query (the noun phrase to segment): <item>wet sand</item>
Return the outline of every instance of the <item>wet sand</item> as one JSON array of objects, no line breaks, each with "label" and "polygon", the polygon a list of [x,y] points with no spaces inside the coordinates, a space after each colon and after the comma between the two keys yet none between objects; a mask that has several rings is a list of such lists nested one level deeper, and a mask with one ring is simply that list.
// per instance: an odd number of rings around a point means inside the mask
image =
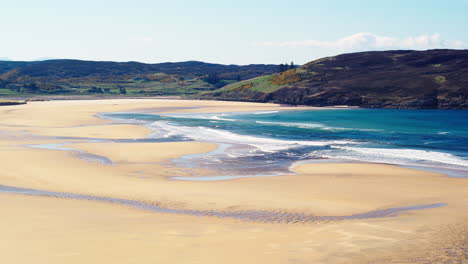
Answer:
[{"label": "wet sand", "polygon": [[[357,263],[443,263],[451,260],[457,263],[466,263],[468,206],[468,184],[466,179],[449,178],[443,175],[381,164],[303,164],[294,168],[296,175],[239,179],[217,182],[173,181],[169,177],[205,175],[208,171],[174,167],[171,159],[186,155],[213,151],[217,145],[202,142],[130,143],[92,142],[81,139],[60,140],[52,137],[103,138],[114,139],[146,137],[152,132],[142,126],[126,124],[110,125],[111,121],[98,118],[96,114],[104,112],[175,107],[177,112],[207,112],[262,111],[282,109],[279,105],[229,102],[150,100],[124,100],[35,102],[25,105],[0,107],[0,161],[0,185],[4,185],[55,192],[130,200],[173,210],[207,212],[198,215],[148,211],[103,201],[70,199],[66,197],[34,196],[0,192],[0,201],[4,212],[0,222],[2,237],[0,248],[9,263],[96,263],[100,262],[125,263]],[[232,215],[238,212],[262,212],[269,216],[308,216],[315,221],[246,221],[240,218],[215,216],[217,211]],[[94,162],[81,158],[72,151],[30,148],[25,145],[60,143],[69,142],[64,146],[109,159],[111,164]],[[354,219],[325,219],[320,217],[357,215],[396,208],[436,204],[444,205],[390,213],[381,217],[358,217]]]},{"label": "wet sand", "polygon": [[249,222],[276,223],[291,223],[295,224],[304,223],[313,223],[327,221],[331,221],[380,218],[397,216],[399,213],[408,211],[430,209],[448,205],[443,203],[390,208],[344,216],[319,216],[309,215],[302,213],[296,213],[248,210],[236,211],[197,210],[165,208],[151,203],[125,199],[88,195],[75,194],[60,192],[52,192],[48,191],[7,186],[0,185],[0,193],[22,194],[22,195],[50,197],[66,199],[85,200],[122,205],[139,209],[161,213],[178,214],[196,216],[207,216],[212,217],[237,219]]}]

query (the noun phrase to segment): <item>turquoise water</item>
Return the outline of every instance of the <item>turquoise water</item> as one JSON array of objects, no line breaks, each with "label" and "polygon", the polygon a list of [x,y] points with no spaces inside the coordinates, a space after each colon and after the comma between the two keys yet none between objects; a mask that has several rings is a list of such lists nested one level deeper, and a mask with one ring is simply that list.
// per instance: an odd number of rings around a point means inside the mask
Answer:
[{"label": "turquoise water", "polygon": [[218,151],[205,155],[198,155],[178,160],[183,166],[202,167],[214,167],[224,175],[271,175],[287,173],[291,165],[299,161],[348,161],[386,163],[443,172],[458,177],[468,176],[468,111],[458,110],[403,110],[381,109],[335,109],[333,110],[277,111],[238,114],[186,114],[160,115],[137,113],[116,113],[103,115],[103,117],[121,119],[143,123],[154,131],[152,137],[162,140],[193,140],[217,143],[223,145],[223,151]]}]

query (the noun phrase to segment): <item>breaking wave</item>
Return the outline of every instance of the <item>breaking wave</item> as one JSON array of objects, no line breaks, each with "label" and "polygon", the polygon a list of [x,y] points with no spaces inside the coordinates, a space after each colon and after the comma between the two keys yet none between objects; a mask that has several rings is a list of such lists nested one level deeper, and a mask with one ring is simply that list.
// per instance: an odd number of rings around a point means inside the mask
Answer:
[{"label": "breaking wave", "polygon": [[163,137],[180,136],[199,141],[213,142],[218,143],[243,144],[252,146],[264,152],[274,152],[282,150],[307,146],[327,146],[334,145],[355,144],[355,142],[348,140],[334,140],[302,141],[284,140],[262,137],[258,137],[250,135],[244,135],[238,134],[224,130],[214,129],[200,126],[196,127],[180,126],[173,125],[168,122],[157,121],[148,126],[155,132],[153,136],[158,137]]},{"label": "breaking wave", "polygon": [[462,158],[449,153],[412,149],[400,149],[378,148],[348,147],[350,146],[332,146],[332,150],[319,151],[315,151],[311,154],[329,158],[349,159],[372,162],[378,162],[405,165],[439,165],[437,166],[446,165],[443,167],[457,167],[468,168],[468,160]]},{"label": "breaking wave", "polygon": [[334,127],[326,126],[326,125],[318,123],[304,123],[284,122],[274,122],[260,121],[256,121],[256,123],[260,124],[271,125],[275,125],[287,127],[294,127],[308,129],[316,129],[334,131],[349,131],[353,130],[358,131],[379,131],[381,130],[375,129],[366,129],[354,128]]}]

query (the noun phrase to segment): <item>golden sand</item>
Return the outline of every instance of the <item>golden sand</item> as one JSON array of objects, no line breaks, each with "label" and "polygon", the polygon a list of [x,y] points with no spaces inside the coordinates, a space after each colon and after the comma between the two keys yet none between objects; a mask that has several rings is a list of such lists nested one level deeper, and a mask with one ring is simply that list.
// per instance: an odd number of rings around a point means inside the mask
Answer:
[{"label": "golden sand", "polygon": [[[178,112],[221,112],[287,109],[277,105],[233,102],[142,99],[138,100],[66,101],[32,102],[26,105],[0,107],[0,184],[35,189],[129,199],[153,203],[170,208],[225,211],[254,210],[299,213],[321,216],[342,216],[395,207],[439,203],[447,203],[444,207],[404,212],[395,217],[321,222],[310,224],[288,224],[244,222],[236,219],[156,213],[118,205],[95,202],[0,193],[0,201],[3,211],[0,223],[0,250],[4,263],[361,263],[442,263],[451,259],[455,263],[467,263],[466,250],[468,222],[468,184],[466,179],[449,178],[443,175],[381,164],[304,164],[294,168],[295,175],[271,177],[250,178],[213,182],[174,181],[171,176],[195,176],[210,172],[210,168],[203,170],[175,167],[170,160],[184,155],[210,152],[217,147],[213,144],[201,142],[149,143],[90,143],[84,140],[67,140],[67,147],[106,157],[112,161],[112,165],[95,163],[79,158],[76,152],[28,148],[24,145],[65,142],[40,136],[111,138],[145,138],[151,131],[141,126],[131,125],[109,125],[111,121],[96,117],[98,113],[144,109]],[[167,108],[198,107],[189,109],[169,109]]]}]

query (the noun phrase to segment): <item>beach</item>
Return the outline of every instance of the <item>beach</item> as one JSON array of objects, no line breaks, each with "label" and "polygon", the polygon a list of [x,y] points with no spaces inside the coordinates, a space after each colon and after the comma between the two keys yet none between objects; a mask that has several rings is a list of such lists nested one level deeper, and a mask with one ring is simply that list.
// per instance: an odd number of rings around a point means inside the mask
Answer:
[{"label": "beach", "polygon": [[[180,213],[160,212],[94,199],[0,192],[0,202],[4,211],[0,223],[1,234],[0,249],[4,262],[12,263],[237,263],[468,263],[468,181],[464,178],[452,178],[441,174],[385,164],[365,163],[316,163],[295,165],[288,176],[241,178],[223,181],[176,181],[170,177],[194,177],[214,174],[215,168],[198,168],[176,166],[173,160],[188,155],[208,153],[217,150],[217,144],[202,141],[164,142],[132,142],[126,139],[145,139],[155,132],[143,125],[115,121],[98,117],[101,113],[138,111],[179,114],[268,111],[314,109],[270,104],[191,100],[147,99],[118,99],[32,102],[24,105],[1,106],[0,111],[0,185],[62,193],[129,200],[175,210]],[[427,205],[426,209],[394,211],[387,214],[379,211],[391,208],[402,208]],[[259,212],[267,212],[268,217],[255,217]],[[53,143],[56,149],[39,147]]]}]

